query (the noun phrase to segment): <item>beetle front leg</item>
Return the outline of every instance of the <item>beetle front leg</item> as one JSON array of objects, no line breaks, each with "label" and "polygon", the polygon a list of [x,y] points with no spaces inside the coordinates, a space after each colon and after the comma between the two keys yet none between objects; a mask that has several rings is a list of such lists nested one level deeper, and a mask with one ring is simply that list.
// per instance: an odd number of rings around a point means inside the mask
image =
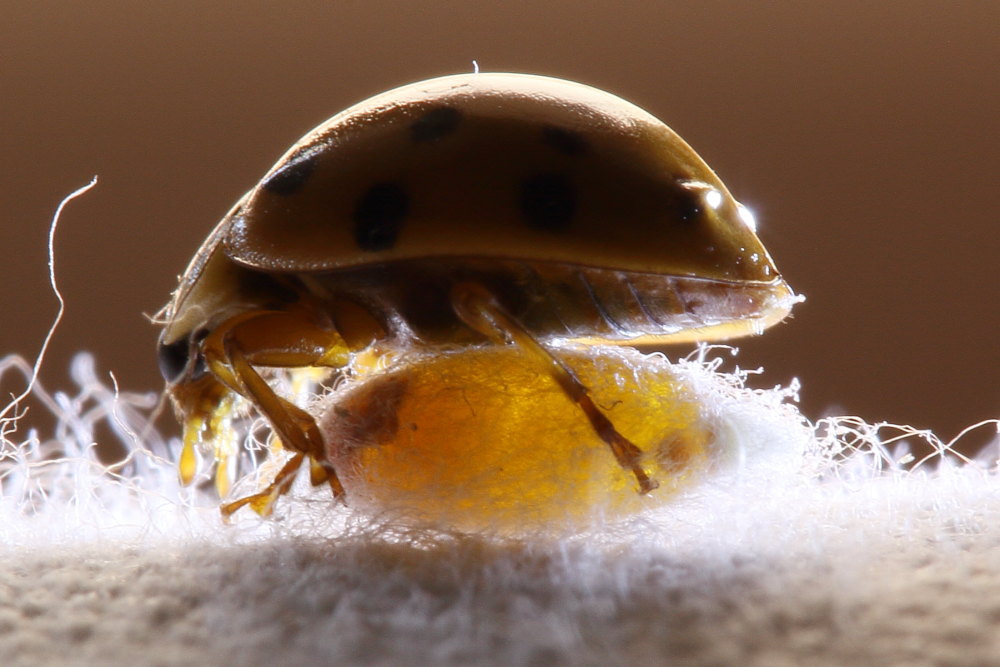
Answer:
[{"label": "beetle front leg", "polygon": [[344,490],[333,467],[328,461],[324,440],[314,419],[309,413],[277,394],[257,371],[254,366],[294,368],[313,367],[343,367],[349,362],[351,350],[336,330],[320,326],[310,319],[294,312],[276,311],[253,311],[238,315],[222,323],[202,343],[202,353],[209,370],[225,386],[249,400],[266,419],[282,444],[296,453],[278,473],[272,482],[262,491],[224,506],[223,511],[227,516],[247,503],[262,515],[268,513],[275,499],[286,491],[302,463],[308,458],[311,464],[311,480],[314,485],[328,483],[336,499],[344,496]]},{"label": "beetle front leg", "polygon": [[618,431],[610,420],[597,406],[589,395],[587,388],[582,384],[573,371],[538,341],[513,317],[504,309],[489,290],[477,283],[459,283],[452,288],[451,297],[452,305],[460,319],[471,328],[497,343],[502,344],[512,341],[538,361],[568,397],[578,405],[588,419],[597,435],[608,445],[620,465],[634,474],[639,484],[639,492],[645,494],[659,486],[641,466],[642,450]]},{"label": "beetle front leg", "polygon": [[[269,515],[277,498],[287,492],[295,476],[305,459],[305,454],[297,453],[290,458],[276,475],[270,484],[261,491],[225,504],[220,509],[225,518],[229,517],[242,507],[248,505],[261,516]],[[341,496],[343,492],[341,487]]]}]

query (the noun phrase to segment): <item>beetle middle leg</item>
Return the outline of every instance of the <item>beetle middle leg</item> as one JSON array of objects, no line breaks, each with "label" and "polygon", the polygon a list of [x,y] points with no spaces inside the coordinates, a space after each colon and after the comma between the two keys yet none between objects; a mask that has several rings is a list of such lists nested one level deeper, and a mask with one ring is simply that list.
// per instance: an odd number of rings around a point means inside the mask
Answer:
[{"label": "beetle middle leg", "polygon": [[249,311],[233,317],[219,325],[203,340],[202,351],[207,365],[212,374],[225,386],[249,400],[267,420],[282,443],[295,453],[263,491],[223,506],[222,513],[228,516],[247,503],[261,514],[266,514],[277,497],[286,492],[299,468],[307,458],[310,462],[311,480],[314,485],[328,483],[335,497],[343,497],[344,490],[333,467],[328,461],[324,440],[314,419],[308,412],[276,394],[254,366],[294,368],[311,367],[343,367],[349,362],[352,351],[336,329],[321,326],[304,314],[285,311]]},{"label": "beetle middle leg", "polygon": [[642,450],[618,431],[610,420],[593,401],[586,388],[571,369],[537,340],[512,316],[504,309],[488,289],[478,283],[465,282],[454,285],[451,292],[452,305],[460,319],[468,326],[496,343],[503,344],[512,341],[538,361],[568,397],[582,410],[596,433],[610,448],[619,464],[634,475],[639,485],[639,492],[645,494],[657,488],[658,484],[641,466]]}]

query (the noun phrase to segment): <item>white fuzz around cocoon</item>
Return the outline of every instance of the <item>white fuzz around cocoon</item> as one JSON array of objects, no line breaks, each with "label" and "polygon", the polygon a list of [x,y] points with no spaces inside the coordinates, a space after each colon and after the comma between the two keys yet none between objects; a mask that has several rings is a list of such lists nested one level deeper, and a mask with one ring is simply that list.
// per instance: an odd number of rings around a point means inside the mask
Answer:
[{"label": "white fuzz around cocoon", "polygon": [[[328,496],[297,486],[268,521],[244,511],[224,525],[208,492],[179,488],[172,458],[179,444],[149,427],[148,415],[156,397],[112,391],[99,379],[89,356],[79,356],[71,369],[76,390],[52,393],[35,384],[32,411],[19,420],[25,403],[3,413],[0,467],[0,654],[5,665],[148,662],[179,663],[311,664],[324,661],[513,664],[660,663],[681,660],[695,664],[984,664],[1000,658],[995,622],[1000,615],[1000,500],[994,447],[973,462],[948,454],[948,446],[926,433],[846,418],[811,424],[794,408],[795,388],[746,389],[747,373],[719,370],[728,350],[706,350],[674,367],[698,398],[728,461],[667,503],[624,519],[569,532],[514,537],[423,528],[337,506]],[[937,457],[914,468],[898,462],[898,437],[937,446]],[[105,432],[127,450],[126,461],[109,467],[97,461],[92,442]],[[44,435],[28,426],[44,405],[58,420],[54,433]],[[4,388],[31,369],[15,357],[0,365]]]}]

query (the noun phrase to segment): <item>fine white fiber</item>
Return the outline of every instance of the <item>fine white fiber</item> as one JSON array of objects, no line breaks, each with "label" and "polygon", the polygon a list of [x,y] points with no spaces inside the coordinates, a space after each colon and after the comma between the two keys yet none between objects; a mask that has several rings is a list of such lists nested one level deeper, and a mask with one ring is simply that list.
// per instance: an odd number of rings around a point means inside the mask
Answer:
[{"label": "fine white fiber", "polygon": [[[70,370],[72,390],[50,391],[35,379],[37,367],[13,355],[0,360],[0,388],[25,387],[0,413],[0,664],[7,666],[109,664],[180,665],[446,664],[975,665],[1000,663],[1000,568],[1000,490],[996,440],[974,460],[960,456],[932,433],[845,417],[810,422],[795,407],[798,386],[751,389],[759,374],[732,368],[732,349],[704,347],[676,364],[656,356],[647,362],[667,366],[691,388],[719,444],[717,466],[670,502],[618,521],[600,521],[579,530],[511,536],[405,524],[343,506],[300,480],[267,520],[243,509],[225,523],[207,480],[182,488],[176,470],[178,439],[153,427],[158,396],[118,390],[87,353],[77,356]],[[116,463],[101,462],[95,443],[124,452]],[[919,461],[907,452],[919,444],[935,452]],[[974,426],[997,432],[998,419]],[[55,427],[43,427],[42,413],[53,416]]]}]

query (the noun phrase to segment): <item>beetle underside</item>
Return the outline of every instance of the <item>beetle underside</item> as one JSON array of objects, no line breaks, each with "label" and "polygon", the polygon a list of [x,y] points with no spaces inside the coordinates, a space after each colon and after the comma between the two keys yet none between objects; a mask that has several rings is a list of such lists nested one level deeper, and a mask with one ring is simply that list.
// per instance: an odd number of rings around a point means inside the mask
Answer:
[{"label": "beetle underside", "polygon": [[297,274],[320,301],[334,294],[356,302],[381,321],[386,329],[404,338],[411,337],[424,344],[461,344],[481,340],[456,314],[451,294],[454,284],[471,283],[482,285],[531,336],[543,341],[555,339],[591,344],[617,344],[638,345],[725,339],[757,333],[786,317],[796,298],[780,277],[771,282],[727,282],[700,278],[617,270],[570,264],[489,259],[443,257],[403,261],[327,273]]}]

